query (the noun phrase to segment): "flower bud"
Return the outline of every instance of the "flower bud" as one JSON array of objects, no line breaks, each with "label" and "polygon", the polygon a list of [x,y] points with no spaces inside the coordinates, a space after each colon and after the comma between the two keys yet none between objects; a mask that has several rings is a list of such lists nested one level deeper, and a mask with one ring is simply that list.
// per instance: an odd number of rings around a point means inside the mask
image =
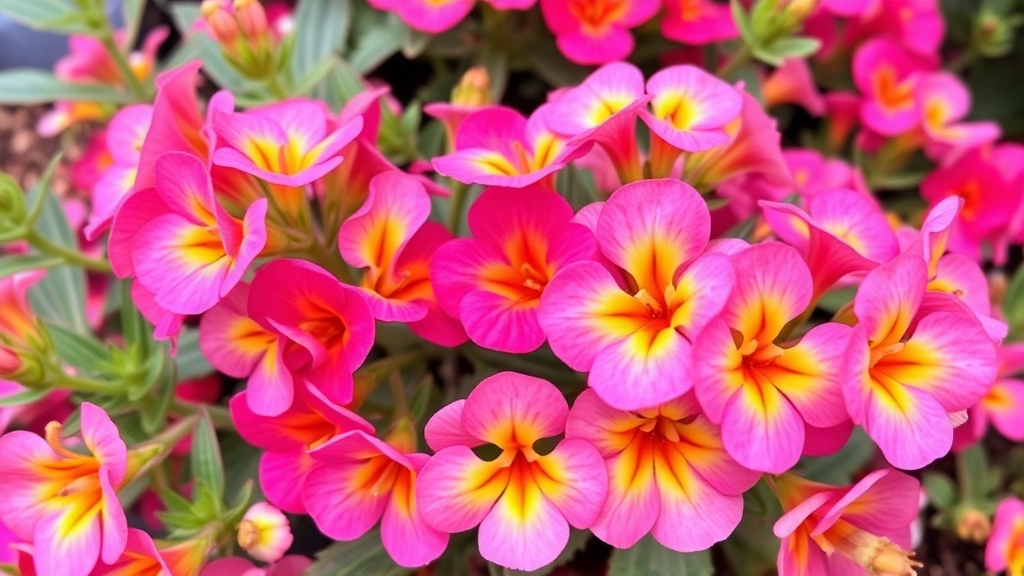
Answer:
[{"label": "flower bud", "polygon": [[19,347],[13,348],[0,344],[0,379],[15,382],[29,388],[38,388],[46,385],[46,372],[43,362],[37,353],[31,350]]},{"label": "flower bud", "polygon": [[782,14],[784,25],[791,30],[796,28],[801,25],[814,10],[817,4],[817,0],[791,0],[784,5]]},{"label": "flower bud", "polygon": [[241,34],[235,18],[221,0],[204,0],[201,6],[201,13],[213,38],[225,49],[231,46]]},{"label": "flower bud", "polygon": [[956,532],[959,538],[981,544],[985,543],[988,539],[992,531],[992,526],[991,522],[987,516],[979,511],[971,508],[959,510],[956,515]]},{"label": "flower bud", "polygon": [[490,89],[490,79],[487,70],[479,65],[466,71],[459,83],[453,90],[451,100],[452,104],[470,107],[482,107],[492,103],[492,95]]},{"label": "flower bud", "polygon": [[0,238],[4,241],[12,240],[16,238],[5,238],[4,235],[14,233],[24,224],[27,214],[23,192],[15,180],[6,174],[0,174]]},{"label": "flower bud", "polygon": [[259,0],[234,0],[233,6],[237,20],[243,33],[250,41],[254,41],[262,39],[269,33],[269,26],[265,10]]},{"label": "flower bud", "polygon": [[973,43],[978,53],[987,58],[996,58],[1004,56],[1013,50],[1015,34],[1015,30],[1019,24],[1019,20],[990,9],[982,8],[974,25],[973,36]]},{"label": "flower bud", "polygon": [[293,538],[287,517],[278,509],[264,502],[253,504],[245,514],[238,528],[237,540],[239,544],[249,555],[258,560],[272,563],[280,559],[292,544]]},{"label": "flower bud", "polygon": [[0,379],[13,380],[16,374],[20,371],[23,366],[23,362],[14,350],[6,346],[0,345]]},{"label": "flower bud", "polygon": [[386,443],[402,453],[411,453],[416,452],[417,444],[417,436],[413,422],[408,417],[401,417],[396,420],[392,427],[391,431],[385,439]]}]

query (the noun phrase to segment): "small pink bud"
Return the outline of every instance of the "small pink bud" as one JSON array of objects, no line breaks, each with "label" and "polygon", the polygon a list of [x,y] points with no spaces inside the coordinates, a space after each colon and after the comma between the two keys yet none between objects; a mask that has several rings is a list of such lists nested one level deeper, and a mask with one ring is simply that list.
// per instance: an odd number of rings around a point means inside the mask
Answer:
[{"label": "small pink bud", "polygon": [[269,31],[269,26],[265,10],[259,0],[234,0],[233,7],[239,24],[243,33],[249,41],[262,39],[268,35]]},{"label": "small pink bud", "polygon": [[204,0],[201,6],[201,13],[208,26],[210,33],[219,44],[226,46],[231,44],[236,40],[240,33],[237,22],[232,14],[221,0]]},{"label": "small pink bud", "polygon": [[15,351],[8,347],[0,345],[0,378],[10,379],[21,370],[23,363],[21,359]]},{"label": "small pink bud", "polygon": [[237,538],[240,547],[247,551],[249,555],[258,560],[270,563],[275,562],[281,558],[293,543],[293,537],[288,519],[280,510],[265,502],[252,505],[244,516],[239,526]]}]

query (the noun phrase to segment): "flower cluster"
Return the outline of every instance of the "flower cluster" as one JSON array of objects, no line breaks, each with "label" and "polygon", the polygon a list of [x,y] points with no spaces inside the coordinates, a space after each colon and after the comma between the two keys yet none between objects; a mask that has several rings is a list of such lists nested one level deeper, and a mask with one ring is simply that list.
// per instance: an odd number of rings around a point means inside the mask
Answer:
[{"label": "flower cluster", "polygon": [[[108,122],[78,166],[85,198],[65,199],[67,239],[48,238],[36,224],[65,217],[42,201],[0,194],[0,242],[12,265],[0,273],[0,429],[19,428],[0,436],[0,536],[12,541],[10,563],[29,575],[297,575],[313,562],[294,553],[289,515],[309,515],[319,532],[340,543],[372,539],[396,565],[410,569],[431,565],[466,542],[487,563],[514,570],[537,571],[568,553],[573,530],[586,531],[618,551],[653,539],[660,550],[689,555],[744,540],[745,518],[769,516],[779,575],[913,575],[920,566],[910,532],[920,513],[920,471],[952,452],[971,455],[992,425],[1009,440],[1024,441],[1024,345],[1012,342],[1024,320],[1002,310],[1001,275],[1024,238],[1022,147],[1001,141],[1000,124],[970,116],[971,94],[964,82],[941,67],[943,20],[930,0],[760,0],[750,11],[701,0],[372,0],[362,17],[440,35],[480,11],[490,32],[535,15],[568,61],[597,67],[579,81],[552,91],[530,112],[501,104],[493,67],[470,67],[453,83],[451,100],[426,104],[433,145],[420,138],[420,104],[398,102],[388,86],[354,77],[328,53],[320,70],[287,24],[278,25],[256,0],[205,0],[189,33],[239,77],[239,89],[205,90],[201,70],[218,83],[223,70],[196,60],[155,73],[155,49],[167,36],[159,29],[131,54],[114,33],[74,40],[57,76],[139,96],[131,105],[98,109],[61,101],[39,128],[46,134],[80,120]],[[984,495],[935,505],[975,541],[991,535],[985,557],[989,570],[1024,570],[1024,503],[1006,499],[989,525]],[[671,55],[650,75],[626,59],[652,30],[667,39],[708,48],[712,64],[691,53]],[[857,445],[879,457],[826,484],[809,464]],[[779,130],[779,109],[804,117],[821,129],[798,149]],[[76,303],[90,299],[91,323],[76,323],[45,297],[63,282]],[[237,478],[219,451],[221,442],[252,447],[254,478]],[[846,89],[818,90],[831,67],[846,79]],[[127,520],[134,505],[157,540]],[[738,39],[743,48],[721,55],[715,43]],[[236,544],[253,560],[219,556]],[[91,273],[57,278],[71,264]],[[939,480],[923,477],[933,501]],[[256,483],[265,502],[249,505]],[[917,186],[919,196],[887,193]]]}]

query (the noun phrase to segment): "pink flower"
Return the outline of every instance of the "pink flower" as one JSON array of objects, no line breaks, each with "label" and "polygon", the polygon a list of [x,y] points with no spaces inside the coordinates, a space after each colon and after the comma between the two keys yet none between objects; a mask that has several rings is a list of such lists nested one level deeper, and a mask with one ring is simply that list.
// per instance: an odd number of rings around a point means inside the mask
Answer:
[{"label": "pink flower", "polygon": [[807,199],[807,212],[791,204],[764,201],[758,202],[764,211],[764,215],[773,232],[783,240],[797,248],[808,264],[814,282],[812,302],[816,302],[823,293],[848,274],[867,271],[899,254],[898,241],[877,201],[868,195],[850,190],[837,189],[820,192]]},{"label": "pink flower", "polygon": [[160,308],[178,314],[198,314],[211,308],[239,282],[249,266],[265,247],[267,200],[261,199],[251,203],[242,222],[228,214],[217,201],[207,168],[200,159],[185,153],[169,152],[156,160],[155,187],[135,193],[125,200],[114,219],[108,248],[112,267],[119,277],[133,276]]},{"label": "pink flower", "polygon": [[981,400],[968,411],[969,417],[967,423],[954,429],[953,451],[961,451],[975,444],[982,439],[987,431],[990,423],[1004,437],[1015,442],[1024,442],[1024,381],[1017,376],[1024,370],[1024,344],[1020,343],[1003,344],[997,351],[998,372],[995,381]]},{"label": "pink flower", "polygon": [[466,341],[466,334],[457,320],[444,312],[438,304],[430,278],[430,261],[436,250],[453,237],[441,224],[427,221],[431,210],[430,198],[422,185],[402,172],[392,171],[377,175],[371,182],[366,203],[342,225],[339,234],[339,250],[345,261],[354,267],[365,269],[360,288],[376,319],[388,322],[406,322],[414,333],[439,345],[456,346]]},{"label": "pink flower", "polygon": [[934,0],[870,0],[866,2],[862,0],[839,0],[864,6],[861,18],[850,20],[845,36],[847,42],[852,43],[875,37],[889,37],[894,39],[918,57],[932,57],[937,54],[942,42],[945,31],[945,21],[941,13],[938,1]]},{"label": "pink flower", "polygon": [[912,54],[895,41],[888,38],[876,38],[867,42],[858,49],[853,59],[853,72],[855,84],[863,96],[860,108],[860,119],[867,127],[884,136],[898,136],[916,127],[920,121],[921,115],[915,95],[916,88],[922,73],[935,68],[933,62]]},{"label": "pink flower", "polygon": [[491,79],[485,67],[475,66],[465,72],[459,82],[452,91],[451,102],[432,102],[423,107],[424,113],[439,120],[444,126],[449,147],[448,152],[453,151],[455,144],[455,137],[463,121],[471,114],[488,106],[493,100],[490,88]]},{"label": "pink flower", "polygon": [[131,191],[135,183],[141,156],[141,150],[145,139],[150,128],[153,115],[153,107],[149,105],[135,105],[126,107],[117,113],[111,120],[106,131],[106,146],[111,158],[112,163],[90,190],[91,202],[88,224],[84,230],[85,237],[92,240],[108,227],[122,201]]},{"label": "pink flower", "polygon": [[21,539],[33,544],[35,569],[40,576],[61,576],[88,575],[99,560],[110,565],[120,557],[127,545],[127,521],[116,492],[126,478],[127,451],[117,429],[104,411],[93,404],[83,403],[81,409],[82,439],[89,452],[85,454],[71,452],[61,443],[61,424],[52,421],[47,427],[45,440],[33,433],[22,431],[9,432],[0,438],[0,457],[5,462],[6,474],[0,476],[0,488],[5,496],[0,502],[0,520]]},{"label": "pink flower", "polygon": [[222,558],[209,563],[200,571],[199,576],[303,576],[307,568],[312,564],[312,560],[303,556],[295,555],[290,555],[265,568],[258,568],[246,559],[236,557]]},{"label": "pink flower", "polygon": [[[410,27],[423,32],[438,34],[451,28],[463,20],[472,10],[477,0],[369,0],[369,5],[378,10],[387,10],[395,13]],[[499,10],[526,10],[533,6],[537,0],[483,0]]]},{"label": "pink flower", "polygon": [[140,529],[130,528],[127,531],[127,545],[123,554],[119,559],[108,566],[99,566],[93,571],[92,576],[139,576],[153,574],[172,576],[186,576],[197,574],[205,562],[211,548],[211,543],[206,537],[198,537],[170,544],[162,542],[159,547],[150,535]]},{"label": "pink flower", "polygon": [[[483,559],[516,570],[534,570],[552,562],[564,548],[569,539],[569,525],[585,530],[597,520],[607,494],[607,477],[601,455],[587,440],[566,437],[547,456],[536,453],[532,447],[536,441],[564,433],[569,410],[563,395],[548,381],[505,371],[485,379],[463,400],[459,400],[438,411],[428,422],[425,431],[427,443],[437,452],[424,466],[418,478],[416,495],[425,522],[445,533],[461,532],[479,526],[478,544]],[[480,460],[471,449],[489,443],[503,450],[499,457],[491,461]]]},{"label": "pink flower", "polygon": [[643,110],[640,115],[651,131],[651,143],[650,160],[652,175],[658,177],[669,176],[681,152],[700,152],[724,146],[730,142],[732,135],[726,127],[738,119],[744,104],[742,94],[736,89],[696,66],[681,65],[663,69],[652,76],[647,82],[646,89],[651,98],[651,111]]},{"label": "pink flower", "polygon": [[328,108],[322,102],[305,99],[292,99],[249,109],[244,112],[214,112],[213,127],[222,146],[214,152],[213,161],[217,165],[236,169],[273,184],[290,187],[299,187],[317,180],[341,163],[340,151],[357,137],[363,126],[362,117],[356,117],[329,132]]},{"label": "pink flower", "polygon": [[690,185],[674,180],[652,180],[627,184],[612,195],[596,217],[595,234],[605,263],[588,259],[566,267],[555,276],[541,298],[539,320],[555,354],[572,369],[589,373],[588,383],[606,403],[618,409],[632,410],[659,405],[687,392],[692,386],[691,345],[703,327],[725,306],[734,282],[734,271],[727,257],[720,254],[705,254],[710,232],[710,218],[704,201]]},{"label": "pink flower", "polygon": [[385,549],[397,564],[411,568],[423,566],[438,558],[448,545],[448,534],[431,526],[424,519],[426,506],[417,488],[422,480],[420,473],[428,459],[427,455],[414,452],[416,443],[403,431],[393,434],[387,443],[363,431],[352,431],[329,441],[309,452],[314,464],[303,488],[302,495],[305,506],[322,532],[337,540],[348,541],[360,538],[381,521],[381,540]]},{"label": "pink flower", "polygon": [[795,343],[778,345],[774,342],[788,338],[786,326],[806,310],[812,301],[813,285],[810,272],[795,249],[780,243],[768,242],[752,246],[731,256],[736,271],[736,285],[720,316],[710,321],[694,345],[694,386],[701,405],[710,421],[721,424],[723,444],[730,455],[746,468],[779,474],[791,468],[804,450],[809,428],[832,428],[847,420],[842,398],[840,374],[842,357],[850,332],[847,326],[831,322],[816,326]]},{"label": "pink flower", "polygon": [[858,320],[847,348],[843,390],[847,409],[854,423],[861,425],[877,444],[889,462],[898,468],[917,469],[946,454],[952,445],[953,429],[949,414],[969,409],[984,396],[995,379],[997,371],[996,350],[992,340],[972,313],[965,309],[932,308],[926,294],[927,264],[915,254],[905,254],[872,270],[861,284],[854,301],[854,312]]},{"label": "pink flower", "polygon": [[602,66],[577,87],[565,90],[551,106],[550,127],[554,132],[581,142],[593,141],[606,153],[622,182],[632,182],[643,178],[639,149],[636,139],[636,117],[649,100],[644,94],[644,81],[642,72],[632,64],[619,62]]},{"label": "pink flower", "polygon": [[922,115],[921,124],[928,140],[926,150],[932,158],[940,159],[950,153],[960,152],[995,142],[1001,134],[999,125],[994,122],[959,122],[970,112],[971,100],[969,89],[954,75],[944,72],[935,72],[923,76],[917,84],[916,93],[917,106]]},{"label": "pink flower", "polygon": [[851,92],[829,92],[823,97],[826,105],[827,126],[826,135],[830,151],[842,151],[850,135],[859,124],[860,97],[856,94]]},{"label": "pink flower", "polygon": [[914,569],[921,566],[905,548],[910,546],[910,526],[918,518],[919,481],[894,470],[888,469],[873,472],[851,487],[836,487],[808,481],[788,473],[775,479],[774,488],[785,512],[774,526],[774,534],[782,539],[777,566],[780,576],[809,576],[849,574],[915,574]]},{"label": "pink flower", "polygon": [[985,551],[985,568],[993,572],[1001,572],[1005,570],[1009,574],[1016,574],[1024,570],[1024,503],[1014,497],[1010,497],[1003,500],[996,509],[992,533],[986,544]]},{"label": "pink flower", "polygon": [[554,174],[574,160],[586,154],[592,146],[588,143],[570,141],[556,134],[551,127],[553,110],[550,104],[539,107],[528,120],[515,110],[499,106],[490,107],[474,113],[464,120],[456,136],[455,152],[432,159],[433,166],[438,173],[468,184],[522,188],[538,182],[546,188],[554,189]]},{"label": "pink flower", "polygon": [[625,59],[633,50],[634,40],[628,29],[639,26],[654,16],[659,10],[659,0],[541,0],[541,10],[548,27],[554,35],[559,49],[571,62],[584,65],[599,65]]},{"label": "pink flower", "polygon": [[276,416],[261,416],[250,408],[250,391],[243,391],[231,399],[230,406],[232,419],[244,441],[263,450],[259,466],[259,478],[261,489],[271,503],[287,512],[307,513],[301,497],[301,489],[313,464],[309,451],[344,433],[359,430],[372,433],[374,427],[357,415],[332,403],[313,387],[303,386],[297,389],[294,401],[286,411]]},{"label": "pink flower", "polygon": [[271,361],[269,352],[263,359],[272,366],[264,370],[265,380],[259,383],[259,389],[251,389],[250,405],[256,413],[269,416],[280,415],[291,405],[294,394],[294,382],[306,381],[320,390],[328,400],[342,406],[353,399],[353,372],[363,363],[374,342],[375,326],[370,308],[357,289],[340,282],[326,271],[306,261],[294,259],[277,259],[259,269],[252,283],[248,303],[248,315],[265,330],[278,335],[278,344]]},{"label": "pink flower", "polygon": [[264,502],[258,502],[248,509],[240,522],[238,530],[238,543],[251,557],[264,562],[275,562],[281,559],[294,542],[288,518],[278,509]]},{"label": "pink flower", "polygon": [[536,349],[544,342],[545,336],[538,319],[538,308],[542,296],[555,274],[577,261],[592,257],[596,251],[593,235],[584,227],[573,222],[572,207],[558,194],[533,186],[517,190],[487,188],[469,209],[468,224],[473,237],[451,240],[437,249],[431,261],[430,277],[441,309],[460,320],[471,340],[483,347],[513,353],[525,353]]},{"label": "pink flower", "polygon": [[598,537],[618,548],[629,548],[649,532],[664,546],[680,552],[703,551],[731,534],[742,517],[744,492],[756,483],[761,474],[742,468],[728,455],[722,446],[719,430],[702,415],[694,397],[686,395],[658,406],[634,412],[617,410],[607,405],[592,390],[586,390],[575,400],[566,425],[566,437],[586,440],[598,449],[605,461],[610,490],[601,513],[591,529]]},{"label": "pink flower", "polygon": [[825,113],[826,105],[815,84],[808,62],[803,59],[796,58],[787,60],[766,78],[762,84],[762,88],[766,105],[769,108],[783,104],[798,104],[814,116],[820,116]]},{"label": "pink flower", "polygon": [[47,271],[43,269],[38,269],[16,273],[0,278],[0,334],[14,343],[25,343],[31,338],[38,334],[37,321],[29,303],[28,290],[45,277]]},{"label": "pink flower", "polygon": [[664,0],[665,12],[661,25],[661,30],[665,38],[685,44],[704,45],[737,38],[739,34],[728,6],[708,0]]}]

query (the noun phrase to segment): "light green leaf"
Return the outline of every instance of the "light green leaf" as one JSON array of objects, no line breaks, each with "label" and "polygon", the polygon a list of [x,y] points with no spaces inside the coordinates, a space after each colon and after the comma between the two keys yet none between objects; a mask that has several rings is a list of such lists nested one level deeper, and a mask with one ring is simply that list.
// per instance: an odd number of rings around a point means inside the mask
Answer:
[{"label": "light green leaf", "polygon": [[334,543],[318,553],[316,561],[306,569],[305,576],[406,576],[413,573],[412,569],[402,568],[395,564],[384,550],[380,537],[379,529],[374,529],[356,541]]},{"label": "light green leaf", "polygon": [[61,80],[49,72],[31,69],[14,69],[0,73],[0,104],[32,105],[52,102],[60,100],[82,101],[125,104],[133,101],[132,96],[125,92],[120,92],[108,86],[99,84],[72,83]]},{"label": "light green leaf", "polygon": [[334,68],[322,85],[325,94],[324,98],[333,110],[339,111],[347,101],[364,90],[365,86],[362,76],[351,64],[345,61],[340,61]]},{"label": "light green leaf", "polygon": [[[30,300],[36,313],[45,320],[81,334],[88,334],[90,330],[86,317],[85,296],[86,292],[85,273],[80,267],[63,266],[50,270],[44,278],[30,290]],[[36,225],[36,232],[48,241],[78,250],[76,235],[70,228],[63,210],[58,200],[49,190],[42,190],[37,187],[29,195],[44,194],[42,210]]]},{"label": "light green leaf", "polygon": [[393,14],[389,13],[382,23],[369,29],[357,38],[354,48],[347,58],[350,63],[359,73],[366,73],[375,69],[402,48],[407,27]]},{"label": "light green leaf", "polygon": [[134,47],[140,27],[146,4],[145,0],[122,0],[123,4],[122,8],[122,12],[126,36],[125,41],[125,45]]},{"label": "light green leaf", "polygon": [[0,13],[5,15],[33,29],[65,33],[66,34],[95,32],[86,22],[79,10],[73,3],[67,0],[0,0]]},{"label": "light green leaf", "polygon": [[299,4],[295,14],[295,23],[296,45],[291,60],[292,70],[296,78],[304,78],[328,56],[340,54],[346,45],[352,22],[352,11],[351,0],[303,0]]},{"label": "light green leaf", "polygon": [[177,353],[175,360],[177,367],[177,378],[178,382],[199,378],[213,373],[214,369],[205,357],[199,347],[199,331],[194,329],[184,328],[179,335]]},{"label": "light green leaf", "polygon": [[649,534],[628,550],[614,550],[609,563],[608,576],[709,576],[714,574],[710,555],[707,551],[693,554],[683,554],[667,549],[655,541]]},{"label": "light green leaf", "polygon": [[1011,281],[1006,293],[1003,304],[1003,314],[1010,328],[1011,334],[1018,339],[1024,332],[1024,267],[1020,267],[1015,274]]},{"label": "light green leaf", "polygon": [[409,28],[407,31],[404,44],[402,48],[402,54],[407,58],[411,60],[420,56],[426,49],[434,37],[434,35],[419,31]]},{"label": "light green leaf", "polygon": [[754,44],[754,39],[750,24],[750,20],[742,3],[738,0],[730,0],[730,7],[733,19],[737,26],[744,44],[749,46]]},{"label": "light green leaf", "polygon": [[316,89],[318,94],[320,85],[328,76],[340,62],[336,56],[330,55],[323,59],[313,67],[309,69],[305,75],[301,77],[292,90],[292,96],[307,96],[313,94]]},{"label": "light green leaf", "polygon": [[47,330],[53,342],[59,357],[63,362],[76,368],[86,374],[96,374],[100,372],[102,365],[110,360],[110,354],[108,348],[89,333],[80,333],[69,330],[57,325],[48,325]]},{"label": "light green leaf", "polygon": [[60,257],[32,254],[34,255],[7,255],[0,257],[0,279],[21,272],[30,270],[52,268],[63,264],[64,260]]},{"label": "light green leaf", "polygon": [[213,423],[204,408],[200,410],[200,418],[193,435],[191,456],[190,461],[193,477],[197,481],[208,487],[216,497],[222,499],[225,491],[225,472],[220,448]]},{"label": "light green leaf", "polygon": [[821,45],[820,40],[808,37],[784,37],[776,40],[766,46],[754,48],[753,52],[755,57],[767,63],[777,66],[781,65],[785,59],[795,59],[807,57],[817,52]]},{"label": "light green leaf", "polygon": [[957,500],[957,493],[956,486],[952,479],[945,475],[937,472],[926,472],[922,478],[922,483],[925,490],[931,503],[941,510],[949,508],[956,504]]},{"label": "light green leaf", "polygon": [[46,396],[51,390],[47,388],[40,388],[32,389],[30,388],[8,396],[0,397],[0,407],[6,407],[19,406],[32,403]]}]

